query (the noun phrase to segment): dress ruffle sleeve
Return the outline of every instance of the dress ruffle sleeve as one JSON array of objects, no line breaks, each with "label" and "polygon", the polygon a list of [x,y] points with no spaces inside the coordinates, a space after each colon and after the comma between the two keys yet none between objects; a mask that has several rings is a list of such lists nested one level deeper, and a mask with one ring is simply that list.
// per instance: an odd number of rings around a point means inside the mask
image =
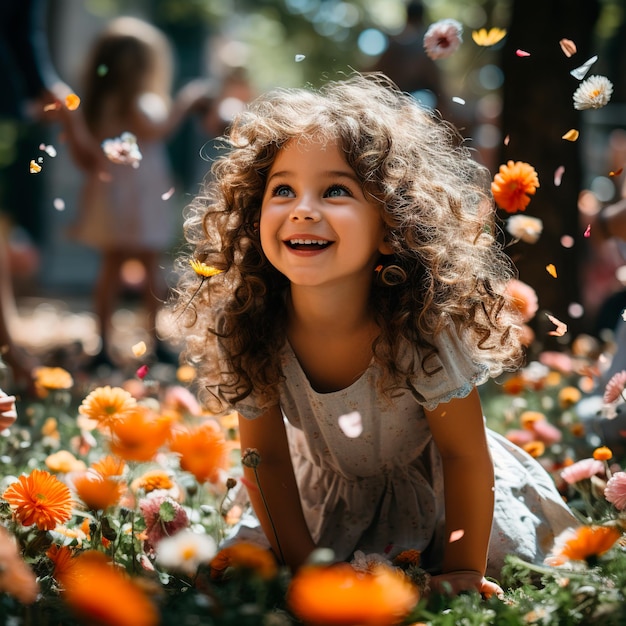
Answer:
[{"label": "dress ruffle sleeve", "polygon": [[427,359],[426,366],[428,373],[424,372],[419,361],[415,360],[413,368],[414,373],[407,381],[409,387],[418,403],[428,410],[436,408],[439,404],[447,402],[454,398],[462,398],[468,395],[474,387],[485,382],[489,376],[489,369],[487,365],[473,361],[454,328],[448,327],[430,342],[439,350]]}]

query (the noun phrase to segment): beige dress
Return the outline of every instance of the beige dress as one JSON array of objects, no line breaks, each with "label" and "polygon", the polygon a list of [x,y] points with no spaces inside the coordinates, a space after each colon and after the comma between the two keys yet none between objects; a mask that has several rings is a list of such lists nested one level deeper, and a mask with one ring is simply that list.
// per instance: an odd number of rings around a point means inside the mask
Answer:
[{"label": "beige dress", "polygon": [[[355,551],[393,555],[407,548],[421,550],[423,568],[435,573],[440,568],[444,544],[444,496],[440,454],[434,444],[423,407],[432,408],[455,397],[464,397],[487,377],[484,370],[466,358],[456,334],[449,332],[436,343],[442,369],[431,377],[424,375],[418,366],[406,389],[400,391],[391,405],[379,396],[376,381],[379,371],[373,365],[348,388],[333,393],[318,393],[313,390],[289,344],[282,349],[282,367],[286,379],[280,388],[280,403],[285,419],[305,518],[316,546],[331,548],[339,559],[349,560]],[[498,577],[506,554],[512,553],[532,562],[541,562],[552,546],[555,534],[577,523],[555,488],[552,479],[533,458],[498,434],[488,430],[488,438],[496,476],[495,507],[489,554],[488,574]],[[235,531],[236,538],[264,542],[257,522],[250,514]],[[360,415],[362,431],[358,436],[346,436],[339,417]],[[252,419],[263,411],[249,398],[236,409],[245,417]]]}]

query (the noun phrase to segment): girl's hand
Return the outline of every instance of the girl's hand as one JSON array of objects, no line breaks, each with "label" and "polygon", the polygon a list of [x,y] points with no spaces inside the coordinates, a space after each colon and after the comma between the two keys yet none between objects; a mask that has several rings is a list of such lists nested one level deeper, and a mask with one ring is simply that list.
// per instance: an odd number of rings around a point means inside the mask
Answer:
[{"label": "girl's hand", "polygon": [[10,396],[0,389],[0,430],[4,430],[10,426],[16,421],[17,415],[15,403],[15,396]]},{"label": "girl's hand", "polygon": [[469,570],[458,571],[450,572],[432,577],[430,581],[430,586],[431,590],[442,594],[451,595],[457,595],[464,591],[476,590],[485,598],[489,598],[494,595],[500,597],[504,593],[501,587],[495,583],[486,579],[480,572]]}]

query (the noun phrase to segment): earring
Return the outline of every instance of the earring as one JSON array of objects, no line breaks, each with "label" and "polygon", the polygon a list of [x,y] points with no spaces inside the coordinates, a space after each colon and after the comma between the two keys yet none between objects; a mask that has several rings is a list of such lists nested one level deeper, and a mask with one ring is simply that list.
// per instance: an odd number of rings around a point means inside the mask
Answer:
[{"label": "earring", "polygon": [[377,283],[382,286],[391,287],[400,285],[406,282],[408,278],[406,271],[398,265],[394,264],[390,264],[386,265],[380,264],[375,269]]}]

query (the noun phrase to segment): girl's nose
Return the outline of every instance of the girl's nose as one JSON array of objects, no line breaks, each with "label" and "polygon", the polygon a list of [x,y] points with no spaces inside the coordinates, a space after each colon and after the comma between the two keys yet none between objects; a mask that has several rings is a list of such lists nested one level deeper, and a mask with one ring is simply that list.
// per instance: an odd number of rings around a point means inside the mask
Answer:
[{"label": "girl's nose", "polygon": [[312,205],[311,201],[299,201],[293,208],[290,213],[289,218],[291,222],[308,221],[316,222],[320,220],[320,214]]}]

